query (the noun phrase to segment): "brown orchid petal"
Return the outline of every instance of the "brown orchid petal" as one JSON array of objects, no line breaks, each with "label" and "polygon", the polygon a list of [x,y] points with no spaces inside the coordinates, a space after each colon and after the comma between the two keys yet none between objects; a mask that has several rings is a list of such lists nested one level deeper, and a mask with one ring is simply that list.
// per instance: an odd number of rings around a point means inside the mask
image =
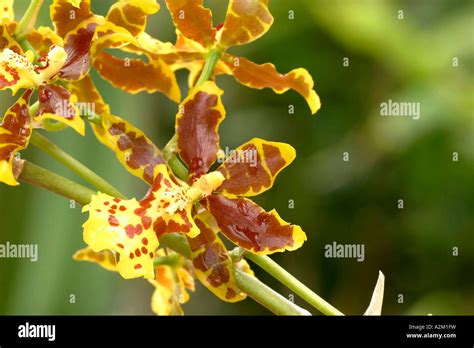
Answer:
[{"label": "brown orchid petal", "polygon": [[215,83],[211,81],[207,81],[191,91],[189,95],[180,106],[179,111],[176,117],[176,129],[178,149],[179,155],[188,166],[190,171],[191,177],[199,176],[207,172],[212,164],[216,161],[217,153],[219,149],[219,142],[218,127],[225,117],[225,110],[221,100],[223,91],[218,88]]},{"label": "brown orchid petal", "polygon": [[211,195],[201,201],[203,204],[214,217],[221,231],[226,237],[239,246],[256,254],[269,254],[286,250],[291,251],[299,248],[307,238],[300,226],[291,225],[282,220],[276,211],[267,212],[250,200],[245,198],[229,198],[222,195]]},{"label": "brown orchid petal", "polygon": [[90,51],[96,28],[101,22],[100,18],[96,17],[92,17],[92,18],[81,23],[78,28],[68,34],[66,38],[64,47],[68,56],[64,65],[60,72],[60,77],[63,79],[76,81],[81,79],[89,72],[91,64]]}]

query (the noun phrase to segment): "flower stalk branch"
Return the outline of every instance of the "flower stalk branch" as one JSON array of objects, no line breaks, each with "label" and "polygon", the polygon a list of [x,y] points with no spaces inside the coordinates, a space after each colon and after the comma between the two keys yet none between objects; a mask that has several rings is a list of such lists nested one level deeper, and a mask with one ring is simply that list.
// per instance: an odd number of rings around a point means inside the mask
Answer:
[{"label": "flower stalk branch", "polygon": [[71,199],[82,205],[88,204],[90,202],[90,198],[95,192],[88,188],[78,184],[68,179],[34,164],[28,161],[24,161],[22,170],[19,179],[24,182],[41,187],[66,198]]},{"label": "flower stalk branch", "polygon": [[252,261],[287,287],[292,291],[321,312],[326,315],[345,315],[310,289],[282,267],[279,265],[269,257],[245,252],[245,257]]},{"label": "flower stalk branch", "polygon": [[24,15],[20,21],[18,26],[15,32],[15,36],[18,41],[22,41],[33,29],[36,23],[37,18],[40,10],[45,0],[31,0],[30,4],[27,9]]},{"label": "flower stalk branch", "polygon": [[83,164],[67,153],[48,139],[35,131],[32,135],[30,140],[32,144],[56,160],[64,165],[76,174],[88,182],[102,192],[118,198],[126,198],[119,191],[105,180]]}]

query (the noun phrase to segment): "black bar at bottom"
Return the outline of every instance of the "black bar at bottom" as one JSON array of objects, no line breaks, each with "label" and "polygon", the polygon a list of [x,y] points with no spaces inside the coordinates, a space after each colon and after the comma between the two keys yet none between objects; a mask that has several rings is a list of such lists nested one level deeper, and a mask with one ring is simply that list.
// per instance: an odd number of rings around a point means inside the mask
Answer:
[{"label": "black bar at bottom", "polygon": [[102,345],[129,345],[136,348],[141,345],[166,346],[179,344],[192,345],[211,345],[240,344],[244,347],[249,344],[284,344],[291,347],[303,344],[319,344],[356,345],[379,344],[423,346],[431,347],[441,345],[474,347],[474,317],[422,316],[344,317],[231,317],[193,316],[181,317],[117,316],[0,316],[0,348],[16,346],[47,346],[76,344],[85,346]]}]

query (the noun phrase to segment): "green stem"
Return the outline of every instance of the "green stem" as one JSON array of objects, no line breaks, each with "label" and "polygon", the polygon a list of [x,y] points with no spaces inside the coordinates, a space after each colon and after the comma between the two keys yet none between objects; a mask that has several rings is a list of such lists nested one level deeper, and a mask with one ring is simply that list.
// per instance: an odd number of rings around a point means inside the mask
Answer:
[{"label": "green stem", "polygon": [[91,184],[96,188],[102,192],[118,198],[126,198],[118,190],[94,172],[70,155],[65,152],[60,148],[45,137],[34,131],[30,139],[31,143],[67,167],[79,176]]},{"label": "green stem", "polygon": [[344,314],[327,302],[279,265],[269,257],[253,254],[248,252],[244,254],[246,258],[251,260],[276,279],[286,286],[295,293],[322,313],[326,315],[344,315]]},{"label": "green stem", "polygon": [[264,284],[255,277],[251,276],[246,273],[236,269],[235,276],[238,287],[249,296],[276,315],[310,315],[310,313],[291,302]]},{"label": "green stem", "polygon": [[87,205],[90,201],[91,197],[95,192],[68,179],[31,163],[27,161],[24,161],[23,168],[19,177],[20,180],[46,189],[52,192],[67,198],[72,199],[76,202],[82,205]]},{"label": "green stem", "polygon": [[31,31],[34,27],[40,10],[44,0],[31,0],[30,4],[27,9],[25,13],[20,21],[18,26],[15,32],[15,36],[18,41],[23,40]]},{"label": "green stem", "polygon": [[222,53],[223,52],[217,49],[212,49],[206,61],[205,65],[198,81],[196,84],[197,87],[206,81],[213,75],[215,67],[221,57]]},{"label": "green stem", "polygon": [[174,254],[170,255],[157,257],[154,259],[154,266],[156,266],[165,265],[175,267],[176,265],[177,267],[180,262],[182,256],[178,254]]},{"label": "green stem", "polygon": [[174,155],[168,160],[168,164],[175,175],[182,180],[187,182],[188,180],[188,170],[187,168],[176,155]]},{"label": "green stem", "polygon": [[161,236],[159,240],[161,243],[172,249],[178,253],[191,260],[191,250],[188,242],[186,238],[183,234],[179,233],[168,233]]}]

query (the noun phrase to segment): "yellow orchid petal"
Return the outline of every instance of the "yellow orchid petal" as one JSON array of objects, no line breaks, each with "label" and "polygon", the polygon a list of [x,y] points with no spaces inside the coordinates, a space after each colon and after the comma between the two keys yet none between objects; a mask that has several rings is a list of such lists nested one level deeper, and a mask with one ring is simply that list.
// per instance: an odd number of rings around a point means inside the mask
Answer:
[{"label": "yellow orchid petal", "polygon": [[117,262],[114,253],[109,250],[105,250],[98,252],[94,252],[90,247],[86,247],[79,250],[73,255],[73,259],[77,261],[82,261],[93,262],[98,264],[105,269],[110,271],[117,272]]},{"label": "yellow orchid petal", "polygon": [[84,230],[83,236],[85,241],[93,251],[98,252],[105,250],[110,250],[116,252],[121,256],[117,264],[117,269],[123,278],[127,279],[141,277],[150,279],[154,277],[154,268],[153,264],[154,254],[159,244],[158,240],[151,224],[144,224],[141,217],[135,213],[141,206],[135,199],[127,200],[121,200],[102,193],[92,196],[91,203],[83,207],[83,212],[89,212],[89,218],[83,226]]},{"label": "yellow orchid petal", "polygon": [[[152,298],[151,305],[153,312],[158,315],[183,315],[181,304],[187,303],[190,297],[188,291],[195,291],[194,279],[192,273],[190,262],[181,256],[177,266],[163,265],[159,265],[155,267],[155,278],[148,280],[155,288]],[[163,249],[160,249],[156,252],[158,257],[167,255]],[[169,249],[167,254],[170,255]]]},{"label": "yellow orchid petal", "polygon": [[[152,296],[151,306],[154,313],[158,315],[183,315],[181,304],[186,303],[189,299],[189,295],[186,289],[190,286],[188,281],[183,279],[183,277],[188,278],[190,277],[189,272],[181,268],[175,270],[169,266],[157,266],[155,270],[156,278],[148,281],[156,288]],[[192,282],[192,287],[190,290],[194,291],[194,282]]]}]

